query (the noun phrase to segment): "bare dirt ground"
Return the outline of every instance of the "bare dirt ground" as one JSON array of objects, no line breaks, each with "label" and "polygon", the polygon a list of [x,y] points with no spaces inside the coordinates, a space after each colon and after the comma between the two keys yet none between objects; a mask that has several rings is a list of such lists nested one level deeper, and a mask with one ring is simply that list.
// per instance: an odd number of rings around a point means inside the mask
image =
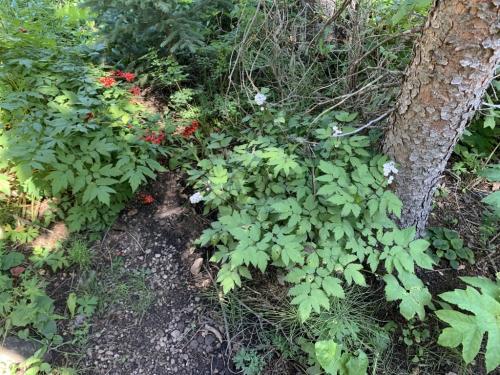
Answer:
[{"label": "bare dirt ground", "polygon": [[[190,244],[200,233],[202,226],[186,198],[180,196],[181,187],[178,176],[172,173],[165,173],[144,190],[144,194],[151,194],[155,200],[152,204],[141,204],[141,197],[126,209],[97,246],[99,258],[105,266],[98,271],[98,279],[110,282],[110,299],[114,294],[126,297],[116,301],[105,312],[94,317],[89,341],[80,366],[87,374],[132,375],[137,374],[156,375],[179,374],[229,374],[224,353],[223,333],[225,329],[216,322],[215,313],[202,301],[200,284],[207,285],[207,280],[193,277],[192,272],[197,273],[200,259],[192,266],[197,254],[190,254]],[[120,258],[121,276],[116,279],[116,270],[113,266]],[[114,272],[113,281],[105,277],[106,272]],[[142,285],[140,275],[145,275]]]}]

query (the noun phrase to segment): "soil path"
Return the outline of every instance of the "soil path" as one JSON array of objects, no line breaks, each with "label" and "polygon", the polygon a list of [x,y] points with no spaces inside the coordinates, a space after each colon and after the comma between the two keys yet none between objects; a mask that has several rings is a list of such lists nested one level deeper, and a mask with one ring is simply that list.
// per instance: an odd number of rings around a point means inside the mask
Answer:
[{"label": "soil path", "polygon": [[[209,307],[204,304],[200,289],[194,284],[200,284],[200,280],[196,281],[190,271],[195,256],[189,253],[190,244],[201,231],[202,226],[186,199],[180,196],[179,177],[172,173],[165,173],[145,189],[145,193],[154,195],[155,202],[148,205],[135,201],[125,210],[97,247],[100,259],[105,266],[98,273],[98,280],[107,279],[99,276],[111,271],[111,263],[116,261],[116,256],[122,259],[120,267],[124,272],[119,281],[115,280],[108,286],[112,294],[126,294],[128,302],[118,301],[93,319],[89,344],[82,360],[88,374],[130,375],[139,374],[155,375],[178,374],[226,374],[226,368],[222,338],[224,330],[216,321]],[[127,278],[131,280],[136,275],[144,275],[143,283],[148,289],[142,290],[133,283],[127,283]],[[116,283],[122,286],[115,293]],[[134,306],[134,298],[138,305]]]}]

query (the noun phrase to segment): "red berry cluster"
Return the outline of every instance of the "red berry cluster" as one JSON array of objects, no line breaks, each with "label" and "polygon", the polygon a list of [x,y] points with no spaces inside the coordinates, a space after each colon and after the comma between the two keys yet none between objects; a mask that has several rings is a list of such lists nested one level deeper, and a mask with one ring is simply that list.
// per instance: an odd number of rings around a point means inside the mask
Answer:
[{"label": "red berry cluster", "polygon": [[128,72],[124,72],[120,70],[117,70],[113,72],[113,75],[119,78],[123,78],[124,79],[128,82],[132,82],[135,78],[136,77],[134,73]]},{"label": "red berry cluster", "polygon": [[165,136],[164,132],[159,132],[161,131],[155,132],[157,131],[152,131],[151,133],[147,134],[144,138],[145,141],[154,144],[161,144],[165,138]]},{"label": "red berry cluster", "polygon": [[114,86],[116,84],[116,80],[112,77],[102,77],[98,79],[102,85],[107,88]]},{"label": "red berry cluster", "polygon": [[194,134],[200,125],[199,121],[195,120],[193,120],[191,124],[183,129],[181,133],[181,135],[185,138],[187,138]]},{"label": "red berry cluster", "polygon": [[141,194],[140,199],[143,204],[152,204],[155,200],[155,198],[150,194]]},{"label": "red berry cluster", "polygon": [[132,95],[136,96],[140,96],[141,95],[141,91],[140,87],[136,86],[133,86],[133,87],[129,89],[129,91]]}]

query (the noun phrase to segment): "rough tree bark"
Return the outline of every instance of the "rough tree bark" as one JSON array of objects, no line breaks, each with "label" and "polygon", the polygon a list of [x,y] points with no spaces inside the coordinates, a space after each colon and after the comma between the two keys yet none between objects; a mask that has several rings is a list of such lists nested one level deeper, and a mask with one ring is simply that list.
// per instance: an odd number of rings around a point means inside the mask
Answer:
[{"label": "rough tree bark", "polygon": [[400,166],[395,185],[396,192],[403,201],[404,207],[400,223],[403,227],[415,225],[419,234],[423,234],[429,215],[433,194],[455,145],[470,120],[480,105],[482,98],[494,75],[496,68],[500,62],[500,0],[435,0],[434,6],[414,50],[414,58],[408,70],[396,108],[389,122],[389,127],[384,139],[384,151]]},{"label": "rough tree bark", "polygon": [[330,17],[335,13],[336,7],[335,0],[317,0],[317,3],[318,7],[326,17]]}]

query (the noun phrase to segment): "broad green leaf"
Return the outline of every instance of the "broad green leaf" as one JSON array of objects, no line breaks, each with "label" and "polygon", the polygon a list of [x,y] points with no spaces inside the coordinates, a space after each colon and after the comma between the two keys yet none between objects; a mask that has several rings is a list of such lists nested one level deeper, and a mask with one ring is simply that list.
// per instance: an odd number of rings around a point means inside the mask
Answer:
[{"label": "broad green leaf", "polygon": [[500,300],[500,278],[495,282],[485,277],[481,277],[460,277],[461,280],[470,285],[479,288],[483,294],[487,294],[497,300]]},{"label": "broad green leaf", "polygon": [[500,210],[500,191],[496,191],[483,198],[482,201],[483,202],[491,206],[492,206],[492,208],[496,210]]},{"label": "broad green leaf", "polygon": [[36,313],[36,309],[32,305],[28,305],[24,302],[16,305],[13,309],[10,314],[11,323],[15,327],[23,327],[27,325],[32,322]]},{"label": "broad green leaf", "polygon": [[496,164],[494,165],[489,167],[481,171],[479,174],[480,175],[493,182],[500,182],[500,164]]},{"label": "broad green leaf", "polygon": [[440,294],[441,299],[457,306],[462,310],[473,314],[467,314],[449,309],[440,310],[436,311],[437,317],[451,326],[444,329],[439,338],[438,343],[444,346],[455,347],[462,344],[462,357],[466,363],[472,362],[479,352],[485,333],[487,333],[487,339],[485,359],[487,371],[490,372],[500,366],[500,304],[499,299],[494,297],[499,295],[500,288],[499,284],[489,283],[483,278],[474,278],[468,277],[463,279],[469,284],[480,287],[483,293],[469,286],[464,290],[458,289]]},{"label": "broad green leaf", "polygon": [[24,256],[22,253],[16,252],[10,252],[4,255],[0,255],[0,269],[3,270],[8,270],[21,264],[24,260]]},{"label": "broad green leaf", "polygon": [[416,230],[415,227],[409,227],[407,228],[394,230],[394,240],[396,244],[401,246],[404,247],[408,246],[409,243],[414,240],[416,234]]},{"label": "broad green leaf", "polygon": [[336,112],[335,117],[336,119],[341,122],[350,122],[354,120],[357,116],[358,115],[356,112],[352,113],[347,112],[343,111],[341,111],[337,113]]},{"label": "broad green leaf", "polygon": [[316,358],[318,362],[322,368],[327,374],[336,375],[339,369],[340,364],[341,348],[342,347],[332,340],[325,340],[316,342],[314,346]]},{"label": "broad green leaf", "polygon": [[463,340],[463,336],[461,332],[455,329],[449,327],[444,329],[438,339],[438,344],[442,346],[453,348],[454,348],[461,344],[462,340]]},{"label": "broad green leaf", "polygon": [[493,116],[489,115],[491,116],[487,116],[484,118],[483,127],[485,128],[489,128],[494,129],[495,127],[495,116]]}]

